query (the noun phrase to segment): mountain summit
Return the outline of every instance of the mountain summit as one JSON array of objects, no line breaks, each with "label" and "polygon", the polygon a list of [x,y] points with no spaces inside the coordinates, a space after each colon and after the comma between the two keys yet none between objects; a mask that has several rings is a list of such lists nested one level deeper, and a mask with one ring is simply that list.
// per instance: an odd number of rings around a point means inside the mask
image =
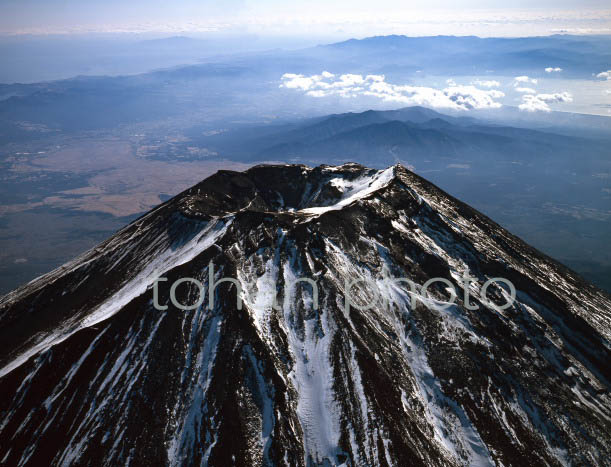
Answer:
[{"label": "mountain summit", "polygon": [[516,465],[603,465],[611,456],[611,398],[609,392],[611,345],[611,297],[529,246],[481,214],[399,165],[379,171],[348,163],[340,166],[265,165],[241,172],[221,171],[153,210],[86,254],[0,299],[0,391],[0,457],[2,465],[284,465],[297,466]]}]

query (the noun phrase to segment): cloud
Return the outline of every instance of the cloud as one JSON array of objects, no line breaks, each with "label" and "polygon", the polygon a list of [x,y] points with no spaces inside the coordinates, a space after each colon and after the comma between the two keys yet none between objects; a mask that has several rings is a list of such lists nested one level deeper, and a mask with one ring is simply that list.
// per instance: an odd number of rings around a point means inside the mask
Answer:
[{"label": "cloud", "polygon": [[457,85],[455,81],[451,78],[446,80],[446,84],[449,86],[455,86]]},{"label": "cloud", "polygon": [[520,85],[520,83],[528,83],[537,84],[539,80],[531,78],[527,76],[518,76],[514,78],[514,86],[516,87]]},{"label": "cloud", "polygon": [[548,73],[559,72],[563,71],[563,69],[558,67],[547,67],[546,69],[545,67],[545,72]]},{"label": "cloud", "polygon": [[516,87],[515,89],[516,91],[521,93],[536,94],[537,91],[535,89],[527,87]]},{"label": "cloud", "polygon": [[602,72],[596,75],[597,78],[602,78],[607,80],[611,80],[611,70],[607,70],[609,71]]},{"label": "cloud", "polygon": [[[556,32],[574,34],[610,34],[611,28],[608,1],[598,0],[585,0],[581,2],[557,2],[539,0],[537,4],[521,1],[513,8],[504,4],[479,1],[464,5],[454,2],[416,0],[408,3],[415,8],[403,8],[399,1],[382,2],[350,1],[325,2],[321,1],[295,2],[229,0],[225,2],[206,0],[188,0],[179,3],[185,7],[177,8],[168,2],[99,2],[32,0],[28,1],[0,0],[0,32],[9,34],[20,33],[39,34],[101,32],[163,32],[176,33],[222,31],[282,37],[283,44],[287,36],[336,37],[340,40],[370,36],[373,31],[381,35],[410,33],[410,35],[466,35],[505,37],[540,36]],[[65,13],[56,7],[60,4],[71,5],[70,11]],[[537,8],[521,8],[529,5]]]},{"label": "cloud", "polygon": [[[295,89],[300,89],[307,90],[311,88],[314,84],[318,77],[317,75],[308,78],[302,75],[287,73],[282,76],[284,82],[283,87]],[[322,78],[322,76],[319,77]]]},{"label": "cloud", "polygon": [[445,108],[459,110],[464,110],[488,108],[498,108],[503,105],[495,100],[504,97],[504,93],[497,90],[484,90],[471,85],[457,85],[453,80],[448,80],[448,86],[442,89],[421,86],[401,85],[392,84],[385,81],[385,75],[366,75],[344,74],[337,77],[329,72],[324,72],[318,75],[307,76],[289,73],[282,75],[280,87],[284,88],[304,91],[307,96],[319,98],[330,96],[338,96],[346,98],[367,97],[373,97],[386,102],[395,102],[407,105],[420,105],[438,108]]},{"label": "cloud", "polygon": [[573,101],[571,93],[566,92],[561,93],[545,94],[527,94],[522,97],[522,104],[519,105],[519,109],[523,111],[532,112],[541,111],[546,112],[550,112],[551,110],[548,104],[557,103],[571,102]]},{"label": "cloud", "polygon": [[479,80],[479,79],[474,81],[470,84],[476,85],[487,88],[499,87],[500,86],[500,82],[495,80]]}]

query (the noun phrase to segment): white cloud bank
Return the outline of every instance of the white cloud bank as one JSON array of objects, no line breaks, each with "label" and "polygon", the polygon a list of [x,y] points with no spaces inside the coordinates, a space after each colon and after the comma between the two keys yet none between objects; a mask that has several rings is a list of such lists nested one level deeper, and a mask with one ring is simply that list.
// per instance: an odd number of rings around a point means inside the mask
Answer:
[{"label": "white cloud bank", "polygon": [[531,78],[527,76],[518,76],[514,78],[514,85],[515,87],[520,86],[521,83],[526,83],[537,84],[539,80]]},{"label": "white cloud bank", "polygon": [[482,37],[507,37],[544,36],[551,33],[572,34],[611,34],[611,16],[608,5],[601,0],[596,0],[600,7],[582,5],[578,2],[562,2],[540,1],[537,8],[530,2],[520,2],[512,7],[510,2],[434,2],[422,0],[411,2],[388,1],[377,2],[338,0],[333,2],[318,0],[295,2],[231,0],[227,2],[212,2],[208,0],[181,2],[189,6],[177,9],[168,2],[148,2],[145,18],[135,7],[136,2],[87,2],[65,1],[60,3],[75,5],[69,14],[58,14],[57,1],[20,2],[4,0],[0,2],[0,32],[5,34],[128,33],[150,32],[175,34],[217,32],[224,34],[257,35],[282,38],[274,47],[285,47],[287,36],[316,38],[315,44],[331,36],[343,41],[352,37],[368,37],[374,30],[378,35],[403,34],[414,36],[459,35],[474,35]]},{"label": "white cloud bank", "polygon": [[500,86],[500,82],[495,80],[479,80],[479,79],[474,81],[470,84],[476,85],[487,88],[499,87]]},{"label": "white cloud bank", "polygon": [[602,72],[596,75],[597,78],[602,78],[607,80],[611,80],[611,70],[607,70],[609,71]]},{"label": "white cloud bank", "polygon": [[558,67],[547,67],[546,69],[545,67],[545,72],[548,73],[559,72],[563,71],[563,69]]},{"label": "white cloud bank", "polygon": [[450,80],[447,87],[443,89],[438,89],[422,86],[398,85],[387,83],[384,75],[373,75],[343,74],[338,76],[325,71],[318,75],[306,76],[299,74],[287,73],[282,76],[280,87],[304,91],[306,95],[313,97],[339,96],[344,98],[371,97],[377,98],[387,102],[394,102],[409,105],[417,105],[458,110],[464,110],[490,108],[498,108],[503,105],[495,100],[506,96],[503,92],[496,90],[484,90],[471,85],[458,85]]},{"label": "white cloud bank", "polygon": [[536,94],[537,91],[535,89],[527,87],[516,87],[515,89],[517,92],[531,94]]},{"label": "white cloud bank", "polygon": [[522,97],[522,104],[519,105],[519,109],[523,111],[532,112],[541,111],[546,112],[550,112],[551,110],[548,104],[555,103],[571,102],[573,101],[571,93],[566,92],[561,93],[545,94],[527,94]]}]

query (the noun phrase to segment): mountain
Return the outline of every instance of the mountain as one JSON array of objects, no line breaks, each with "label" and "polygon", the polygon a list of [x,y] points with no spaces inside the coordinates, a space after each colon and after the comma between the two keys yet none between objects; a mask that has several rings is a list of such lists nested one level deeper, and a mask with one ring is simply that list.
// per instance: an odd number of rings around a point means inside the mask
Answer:
[{"label": "mountain", "polygon": [[[395,124],[392,122],[404,122],[416,127],[421,123],[426,130],[440,121],[443,126],[464,126],[483,123],[468,117],[456,117],[445,115],[430,109],[418,106],[413,106],[394,110],[378,111],[372,110],[335,114],[272,125],[246,125],[212,137],[200,137],[201,143],[211,145],[229,157],[237,157],[243,159],[265,160],[271,157],[286,157],[296,150],[301,150],[326,141],[332,141],[335,137],[374,125],[387,124]],[[367,145],[370,150],[376,143]]]},{"label": "mountain", "polygon": [[564,166],[566,158],[573,159],[576,152],[589,159],[597,159],[602,155],[606,165],[608,139],[568,136],[561,133],[529,129],[493,123],[468,117],[456,117],[439,113],[430,109],[414,106],[396,110],[378,111],[371,110],[355,113],[336,114],[283,125],[239,128],[210,138],[200,137],[201,143],[210,145],[217,151],[228,157],[255,161],[300,159],[305,162],[354,160],[371,165],[383,166],[405,160],[412,164],[421,164],[424,160],[435,163],[440,162],[444,168],[449,159],[472,160],[477,159],[490,165],[509,160],[540,163],[545,160],[553,161],[553,165]]},{"label": "mountain", "polygon": [[400,35],[388,35],[349,40],[319,47],[324,51],[341,57],[345,60],[351,59],[368,65],[372,72],[384,73],[390,76],[399,73],[413,72],[419,69],[428,73],[439,72],[461,74],[475,74],[493,70],[499,74],[512,74],[520,71],[530,73],[541,74],[545,63],[556,63],[565,70],[565,75],[574,78],[586,78],[597,69],[608,64],[611,57],[609,53],[610,36],[581,36],[557,35],[542,37],[502,38],[482,38],[474,36],[444,36],[412,37]]},{"label": "mountain", "polygon": [[552,65],[562,67],[564,76],[590,79],[591,74],[606,70],[611,58],[610,49],[611,35],[560,35],[540,37],[507,38],[456,36],[411,37],[394,35],[363,38],[312,47],[321,40],[281,36],[269,38],[254,34],[242,34],[219,37],[208,35],[200,38],[179,36],[144,39],[138,35],[79,35],[77,42],[71,35],[20,35],[0,37],[0,53],[4,65],[0,71],[0,83],[30,83],[68,78],[79,75],[123,75],[146,72],[166,67],[215,61],[241,61],[260,70],[272,68],[282,72],[320,72],[336,65],[338,71],[381,72],[391,76],[418,72],[448,76],[482,74],[510,75],[515,72],[545,74],[544,68]]},{"label": "mountain", "polygon": [[[478,77],[500,80],[508,98],[502,100],[503,104],[512,104],[512,92],[507,89],[507,77],[526,75],[546,83],[560,78],[592,81],[593,76],[606,70],[611,62],[611,36],[564,36],[513,38],[379,36],[293,50],[260,50],[261,40],[254,37],[227,39],[221,42],[179,36],[145,41],[87,40],[77,45],[68,38],[10,42],[0,41],[0,53],[6,61],[0,75],[0,86],[0,130],[8,126],[7,136],[0,133],[0,140],[11,137],[16,130],[12,126],[24,121],[48,126],[68,133],[111,128],[136,122],[155,122],[189,116],[191,120],[209,122],[214,114],[218,120],[234,121],[248,118],[259,122],[270,115],[286,118],[296,114],[313,115],[335,111],[341,104],[344,109],[371,106],[372,101],[348,100],[325,104],[326,99],[303,99],[278,87],[284,73],[296,73],[310,76],[326,70],[339,75],[346,73],[384,75],[387,83],[399,85],[431,86],[431,77],[463,79]],[[482,109],[484,114],[498,120],[509,118],[524,125],[599,127],[608,133],[608,118],[592,119],[541,112],[506,111],[506,105],[499,109]],[[27,82],[41,73],[38,82],[7,84],[19,76],[27,76]],[[543,70],[551,66],[564,68],[560,76],[553,76]],[[566,89],[567,83],[556,91],[546,85],[539,92],[550,93]],[[599,113],[598,103],[582,108]],[[249,50],[253,53],[228,54],[228,51]],[[293,100],[290,112],[285,105],[287,99]],[[574,87],[589,87],[589,83],[582,82]],[[50,81],[60,76],[66,79]],[[232,108],[236,101],[242,105]]]},{"label": "mountain", "polygon": [[318,158],[332,158],[336,160],[367,157],[369,164],[384,165],[406,157],[423,158],[435,156],[441,157],[445,160],[449,156],[455,156],[459,141],[444,134],[434,129],[424,128],[405,122],[395,120],[365,125],[318,140],[300,141],[271,147],[263,150],[257,155],[259,159],[284,159],[297,156],[306,160],[312,160]]},{"label": "mountain", "polygon": [[[603,465],[611,454],[610,354],[611,298],[485,217],[399,165],[379,171],[350,163],[342,166],[266,165],[239,172],[221,171],[153,210],[86,254],[0,299],[0,392],[0,457],[3,465],[368,465]],[[508,283],[495,280],[483,291],[484,282],[501,277],[515,286],[515,301]],[[168,298],[174,283],[177,303],[192,309],[181,310]],[[430,281],[428,294],[400,278],[422,285]],[[458,291],[454,305],[447,294],[452,288]],[[461,280],[465,272],[474,278],[469,286]],[[207,288],[224,277],[234,281]],[[193,278],[205,286],[202,294]]]}]

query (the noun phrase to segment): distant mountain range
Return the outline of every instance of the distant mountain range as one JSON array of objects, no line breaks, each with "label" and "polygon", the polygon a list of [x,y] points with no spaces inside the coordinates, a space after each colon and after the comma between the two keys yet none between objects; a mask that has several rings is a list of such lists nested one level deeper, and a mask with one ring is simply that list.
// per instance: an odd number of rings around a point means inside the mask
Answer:
[{"label": "distant mountain range", "polygon": [[81,35],[77,40],[71,40],[69,36],[17,37],[0,39],[0,52],[4,66],[0,74],[0,83],[45,81],[79,75],[123,75],[180,65],[212,61],[241,62],[258,69],[285,68],[289,65],[298,72],[321,72],[320,67],[342,67],[351,72],[375,72],[384,73],[391,77],[404,77],[417,71],[430,74],[494,74],[528,73],[540,75],[546,66],[563,67],[563,77],[586,78],[609,68],[611,36],[557,35],[541,37],[507,38],[482,38],[471,36],[448,36],[412,37],[397,35],[370,37],[311,47],[305,46],[313,41],[286,37],[275,41],[252,35],[219,38],[209,37],[204,39],[179,36],[144,40],[130,36],[90,37]]},{"label": "distant mountain range", "polygon": [[559,171],[571,166],[577,153],[589,168],[605,170],[609,167],[608,150],[609,139],[586,138],[502,125],[469,117],[453,117],[422,107],[409,107],[397,110],[339,114],[279,126],[249,127],[199,139],[221,153],[245,160],[300,159],[306,161],[366,160],[370,164],[382,166],[399,161],[405,161],[423,168],[424,161],[431,165],[426,168],[444,168],[448,161],[467,161],[473,164],[482,164],[477,168],[484,170],[509,162],[524,164],[531,170],[550,169]]},{"label": "distant mountain range", "polygon": [[553,64],[565,70],[564,77],[591,77],[592,73],[598,73],[611,63],[611,36],[583,36],[555,35],[543,37],[509,38],[482,38],[474,36],[460,36],[411,37],[400,35],[370,37],[360,40],[354,39],[321,47],[334,53],[339,52],[343,57],[347,56],[354,60],[358,59],[373,69],[377,65],[377,71],[392,76],[400,72],[422,70],[428,73],[479,74],[493,70],[495,74],[530,73],[541,76],[544,68]]},{"label": "distant mountain range", "polygon": [[[304,102],[293,102],[290,111],[279,99],[278,81],[285,72],[315,74],[327,70],[337,73],[384,74],[390,82],[412,84],[423,76],[484,76],[528,74],[532,77],[556,78],[543,70],[550,65],[563,67],[562,78],[589,79],[608,68],[611,61],[611,36],[557,36],[509,39],[443,36],[429,37],[381,36],[289,51],[281,50],[243,54],[209,56],[203,63],[172,67],[129,76],[84,76],[58,81],[30,84],[0,84],[0,139],[18,132],[14,122],[26,121],[70,131],[110,128],[125,124],[160,120],[188,115],[192,118],[213,115],[217,118],[235,119],[241,111],[245,119],[260,120],[263,115],[277,114],[285,118],[293,111],[301,108],[306,113],[320,112],[311,98]],[[149,52],[157,47],[165,51],[183,47],[196,48],[202,41],[179,37],[138,43]],[[525,125],[555,125],[557,116],[527,116]],[[579,118],[572,117],[564,126],[579,125]],[[586,126],[596,128],[598,121],[591,119]],[[507,117],[505,110],[498,112],[501,119]],[[516,122],[526,116],[512,116]]]}]

